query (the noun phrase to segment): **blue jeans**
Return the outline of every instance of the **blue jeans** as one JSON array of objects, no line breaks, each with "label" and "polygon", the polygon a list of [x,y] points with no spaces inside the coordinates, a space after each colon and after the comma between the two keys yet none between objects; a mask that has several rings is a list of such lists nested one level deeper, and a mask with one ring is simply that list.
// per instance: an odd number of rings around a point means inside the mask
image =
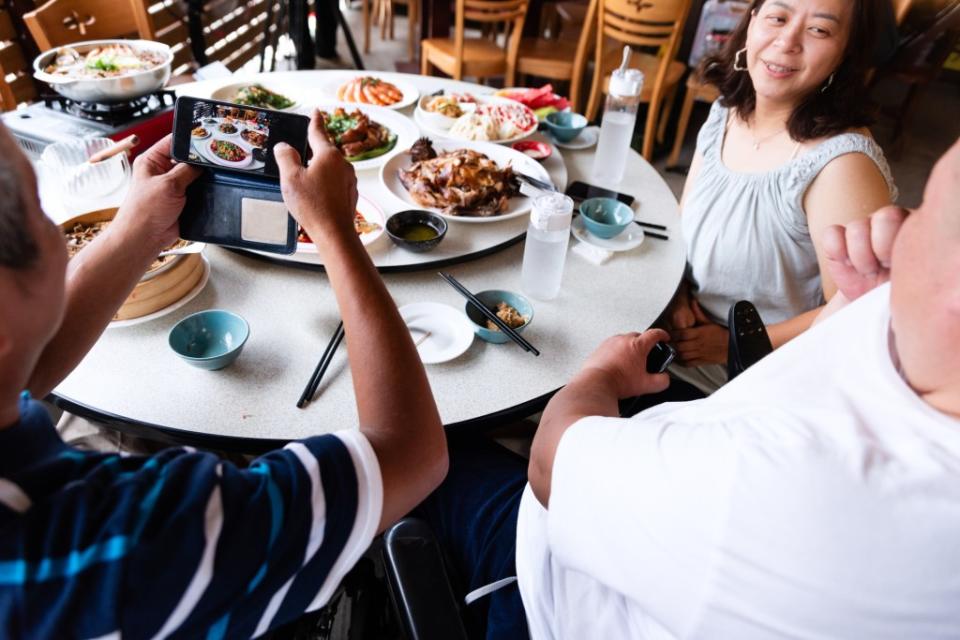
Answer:
[{"label": "blue jeans", "polygon": [[[515,559],[517,518],[521,496],[527,481],[527,460],[481,436],[461,437],[449,436],[450,468],[444,483],[418,507],[416,514],[429,523],[447,557],[455,594],[461,598],[471,591],[501,579],[516,575]],[[513,583],[476,601],[468,607],[467,627],[471,637],[492,640],[529,639],[527,624],[517,584]]]}]

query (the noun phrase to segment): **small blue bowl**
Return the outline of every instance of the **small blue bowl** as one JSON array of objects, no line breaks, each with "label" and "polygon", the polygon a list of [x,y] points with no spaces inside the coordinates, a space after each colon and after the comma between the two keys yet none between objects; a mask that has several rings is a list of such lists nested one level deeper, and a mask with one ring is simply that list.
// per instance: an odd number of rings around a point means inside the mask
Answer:
[{"label": "small blue bowl", "polygon": [[544,121],[552,136],[558,141],[562,143],[570,142],[578,136],[588,124],[587,118],[581,114],[564,111],[551,113],[547,115]]},{"label": "small blue bowl", "polygon": [[634,214],[631,208],[625,204],[615,199],[602,197],[587,199],[580,205],[579,209],[584,225],[589,233],[599,238],[609,239],[621,234],[634,219]]},{"label": "small blue bowl", "polygon": [[241,317],[226,310],[205,310],[188,316],[175,325],[170,331],[168,340],[170,346],[176,354],[191,365],[208,370],[219,370],[231,364],[240,354],[249,336],[249,324]]},{"label": "small blue bowl", "polygon": [[[525,297],[509,291],[499,290],[488,290],[474,294],[482,303],[495,312],[497,306],[500,302],[504,302],[515,309],[523,316],[527,318],[524,324],[514,329],[518,333],[522,332],[532,321],[534,313],[532,305]],[[507,334],[498,330],[491,330],[486,327],[486,317],[468,300],[465,307],[466,316],[473,322],[476,335],[485,341],[497,344],[507,343],[511,340]]]}]

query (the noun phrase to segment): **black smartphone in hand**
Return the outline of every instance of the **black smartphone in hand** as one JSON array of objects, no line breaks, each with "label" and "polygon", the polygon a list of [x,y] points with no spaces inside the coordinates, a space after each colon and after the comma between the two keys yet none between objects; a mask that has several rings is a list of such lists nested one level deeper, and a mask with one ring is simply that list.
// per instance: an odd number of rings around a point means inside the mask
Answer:
[{"label": "black smartphone in hand", "polygon": [[575,181],[566,188],[566,194],[578,203],[584,200],[597,197],[602,197],[613,198],[618,200],[629,206],[634,202],[635,198],[629,194],[625,194],[579,181]]},{"label": "black smartphone in hand", "polygon": [[302,162],[306,162],[307,135],[310,119],[303,115],[211,100],[183,96],[177,99],[174,117],[172,155],[175,160],[213,169],[245,173],[278,179],[279,173],[273,151],[274,146],[281,141],[287,143],[299,152]]},{"label": "black smartphone in hand", "polygon": [[676,350],[669,344],[662,342],[658,342],[653,348],[648,355],[646,365],[646,372],[653,374],[657,374],[665,372],[667,368],[673,361],[677,354]]}]

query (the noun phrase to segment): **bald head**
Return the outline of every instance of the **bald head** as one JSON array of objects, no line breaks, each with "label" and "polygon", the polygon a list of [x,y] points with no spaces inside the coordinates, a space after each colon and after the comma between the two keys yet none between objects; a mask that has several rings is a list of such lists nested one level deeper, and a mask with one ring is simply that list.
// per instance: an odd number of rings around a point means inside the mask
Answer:
[{"label": "bald head", "polygon": [[0,266],[19,270],[31,267],[38,259],[38,248],[35,240],[30,234],[26,223],[28,214],[23,195],[24,185],[33,183],[32,177],[25,174],[27,163],[21,151],[4,126],[0,124],[0,194],[4,194],[0,199]]}]

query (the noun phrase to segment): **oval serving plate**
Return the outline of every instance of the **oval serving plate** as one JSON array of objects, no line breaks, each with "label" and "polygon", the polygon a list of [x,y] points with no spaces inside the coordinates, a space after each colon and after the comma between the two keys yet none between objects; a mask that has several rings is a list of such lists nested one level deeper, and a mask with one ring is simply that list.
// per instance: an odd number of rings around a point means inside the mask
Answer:
[{"label": "oval serving plate", "polygon": [[[368,199],[363,196],[359,196],[356,209],[368,223],[373,223],[379,226],[379,229],[359,235],[361,241],[364,246],[368,246],[381,237],[384,233],[386,221],[385,214],[378,206]],[[311,242],[298,242],[296,253],[313,254],[317,254],[317,247]]]},{"label": "oval serving plate", "polygon": [[[532,209],[532,198],[521,194],[510,199],[508,209],[499,215],[486,217],[457,216],[446,214],[438,208],[425,207],[414,200],[400,181],[398,173],[400,169],[407,168],[413,164],[408,149],[394,156],[381,167],[380,180],[390,193],[403,203],[406,208],[417,208],[432,211],[451,221],[477,224],[494,223],[519,217],[527,214]],[[471,149],[484,154],[500,167],[511,166],[517,171],[538,179],[551,182],[550,176],[540,163],[529,157],[508,147],[486,142],[475,142],[444,140],[435,140],[432,145],[437,152],[454,150],[461,148]]]}]

